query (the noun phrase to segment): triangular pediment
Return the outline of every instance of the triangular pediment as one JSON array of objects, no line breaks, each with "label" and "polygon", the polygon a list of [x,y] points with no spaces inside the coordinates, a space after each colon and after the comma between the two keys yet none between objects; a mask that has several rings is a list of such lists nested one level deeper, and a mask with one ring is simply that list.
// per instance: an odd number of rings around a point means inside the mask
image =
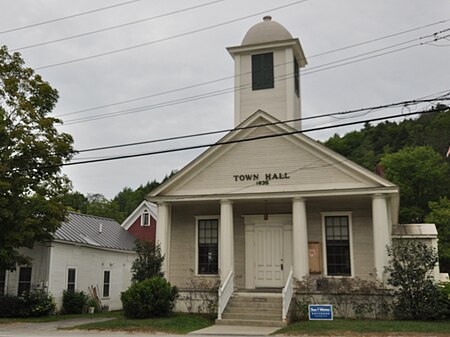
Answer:
[{"label": "triangular pediment", "polygon": [[321,144],[302,134],[262,111],[258,111],[242,123],[237,130],[230,132],[216,144],[227,144],[211,147],[151,194],[150,198],[164,196],[192,196],[225,195],[319,191],[327,191],[361,189],[385,187],[395,187],[393,184],[366,170],[358,165],[330,150]]}]

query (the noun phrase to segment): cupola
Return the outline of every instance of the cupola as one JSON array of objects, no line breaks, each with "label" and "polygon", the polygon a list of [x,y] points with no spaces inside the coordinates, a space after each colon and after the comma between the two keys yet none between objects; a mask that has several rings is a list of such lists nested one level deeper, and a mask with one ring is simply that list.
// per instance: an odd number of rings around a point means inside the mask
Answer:
[{"label": "cupola", "polygon": [[[300,91],[300,74],[299,70],[307,64],[302,48],[298,39],[293,37],[287,29],[269,16],[265,16],[262,21],[251,27],[245,35],[240,46],[226,48],[235,61],[235,127],[255,112],[259,110],[263,110],[281,121],[301,118]],[[297,129],[302,129],[299,121],[289,124]]]}]

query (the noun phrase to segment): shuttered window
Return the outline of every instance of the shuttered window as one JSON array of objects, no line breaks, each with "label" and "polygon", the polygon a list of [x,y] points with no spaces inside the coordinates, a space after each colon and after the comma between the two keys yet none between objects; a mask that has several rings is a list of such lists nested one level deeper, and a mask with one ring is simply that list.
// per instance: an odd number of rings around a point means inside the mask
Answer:
[{"label": "shuttered window", "polygon": [[273,58],[273,54],[271,51],[270,53],[256,54],[252,56],[252,89],[255,90],[274,88],[274,75]]},{"label": "shuttered window", "polygon": [[300,93],[299,73],[299,66],[297,61],[298,60],[294,58],[294,82],[295,92],[298,97]]}]

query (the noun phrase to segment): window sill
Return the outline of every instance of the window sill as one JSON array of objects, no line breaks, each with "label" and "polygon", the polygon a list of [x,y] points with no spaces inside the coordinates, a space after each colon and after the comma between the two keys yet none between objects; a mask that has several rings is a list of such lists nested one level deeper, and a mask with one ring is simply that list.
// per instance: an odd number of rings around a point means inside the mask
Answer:
[{"label": "window sill", "polygon": [[198,277],[205,277],[209,278],[216,277],[220,277],[220,275],[218,274],[200,274],[196,273],[195,276]]}]

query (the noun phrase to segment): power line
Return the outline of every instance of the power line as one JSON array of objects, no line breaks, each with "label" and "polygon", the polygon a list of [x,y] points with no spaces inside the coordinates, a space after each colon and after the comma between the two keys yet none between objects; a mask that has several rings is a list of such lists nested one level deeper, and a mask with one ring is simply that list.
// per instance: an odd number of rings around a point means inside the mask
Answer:
[{"label": "power line", "polygon": [[448,22],[450,19],[445,19],[443,20],[437,21],[429,24],[413,28],[396,33],[391,34],[380,37],[365,41],[353,44],[343,47],[335,49],[331,51],[323,52],[309,56],[308,58],[323,56],[334,52],[341,51],[364,45],[366,44],[375,42],[400,35],[426,28]]},{"label": "power line", "polygon": [[28,49],[60,42],[91,35],[116,29],[136,24],[154,20],[160,18],[166,17],[172,15],[177,14],[204,7],[221,2],[226,0],[216,0],[210,2],[170,12],[146,18],[122,24],[116,25],[101,29],[91,31],[84,33],[74,35],[39,43],[29,45],[13,49],[10,50],[13,52]]},{"label": "power line", "polygon": [[368,110],[372,112],[386,108],[414,105],[420,103],[427,103],[446,100],[444,97],[450,95],[450,91],[447,91],[447,95],[443,95],[439,98],[410,100],[371,107],[366,108],[362,108],[340,112],[329,113],[325,114],[282,121],[261,124],[254,126],[232,128],[206,132],[186,135],[163,138],[151,140],[113,145],[77,150],[77,153],[81,153],[113,149],[133,146],[156,143],[177,140],[199,137],[235,131],[269,126],[281,124],[286,124],[298,121],[303,121],[327,117],[334,116],[338,116],[351,114],[366,111]]},{"label": "power line", "polygon": [[[133,102],[146,99],[164,95],[166,94],[178,92],[203,86],[216,83],[237,77],[249,74],[251,72],[248,72],[237,75],[228,76],[208,81],[187,86],[169,90],[157,93],[133,98],[129,99],[101,105],[74,111],[59,115],[58,117],[66,116],[95,110],[104,108]],[[314,55],[308,56],[308,59],[337,52],[378,41],[392,37],[404,34],[432,26],[444,23],[450,21],[450,18],[445,20],[438,21],[426,25],[413,28],[403,31],[383,36],[373,39],[327,51],[319,53]],[[286,63],[283,63],[284,66]]]},{"label": "power line", "polygon": [[83,12],[71,15],[58,18],[45,21],[33,24],[28,25],[0,31],[0,35],[12,32],[26,29],[38,26],[47,24],[64,20],[89,14],[105,10],[122,6],[141,1],[142,0],[130,0],[132,1],[128,1],[100,8]]},{"label": "power line", "polygon": [[[156,109],[164,107],[176,105],[199,100],[238,91],[245,90],[250,88],[250,83],[237,88],[231,87],[192,96],[153,104],[139,107],[121,110],[94,116],[83,117],[66,121],[64,126],[86,122],[121,116],[134,113]],[[421,45],[422,44],[417,44],[400,48],[382,53],[355,60],[353,59],[363,56],[389,49],[412,42],[420,38],[416,38],[372,51],[360,54],[346,58],[310,68],[308,71],[302,73],[302,77],[308,75],[321,71],[328,70],[374,58],[397,52]],[[289,79],[293,77],[293,75],[285,75],[277,77],[276,81],[281,81]],[[354,60],[340,64],[336,64],[347,60]],[[79,111],[78,114],[85,111]],[[280,66],[281,65],[277,65],[273,67]],[[76,114],[74,112],[70,114]]]},{"label": "power line", "polygon": [[239,143],[286,136],[308,132],[324,130],[334,128],[354,125],[358,124],[374,122],[391,119],[416,115],[440,111],[445,110],[442,108],[431,111],[413,112],[404,114],[400,114],[357,121],[334,125],[325,126],[307,129],[308,130],[298,130],[276,134],[271,134],[259,136],[238,140],[233,140],[199,145],[182,147],[170,149],[127,155],[117,156],[99,159],[65,163],[58,165],[50,166],[46,166],[43,168],[55,167],[70,166],[118,160],[125,159],[169,153],[205,148]]},{"label": "power line", "polygon": [[274,11],[290,7],[310,0],[299,0],[285,5],[276,7],[260,12],[245,16],[239,18],[216,24],[194,30],[167,37],[123,48],[121,48],[93,55],[61,62],[33,68],[37,70],[45,69],[54,67],[78,62],[100,57],[139,48],[146,46],[151,45],[170,40],[190,35],[223,26],[257,16],[267,13],[269,11]]}]

